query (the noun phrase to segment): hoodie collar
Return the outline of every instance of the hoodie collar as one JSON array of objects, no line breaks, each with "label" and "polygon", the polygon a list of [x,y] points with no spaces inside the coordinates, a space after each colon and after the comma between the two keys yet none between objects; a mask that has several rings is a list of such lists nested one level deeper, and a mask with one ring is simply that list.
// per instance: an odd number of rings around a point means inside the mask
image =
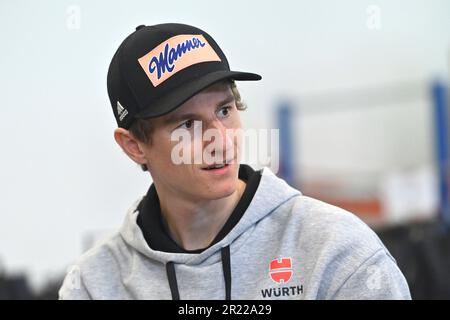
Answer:
[{"label": "hoodie collar", "polygon": [[238,203],[226,222],[223,227],[209,246],[205,248],[197,250],[186,250],[178,245],[170,236],[167,226],[161,213],[159,199],[153,183],[145,196],[138,206],[139,214],[137,219],[137,223],[140,228],[149,247],[153,250],[176,253],[186,253],[197,254],[202,252],[223,239],[233,228],[239,221],[244,214],[250,204],[259,184],[261,177],[261,172],[257,172],[247,165],[241,165],[239,171],[239,179],[246,181],[246,187]]},{"label": "hoodie collar", "polygon": [[[267,216],[273,213],[278,207],[292,198],[301,194],[298,190],[292,188],[283,180],[279,178],[268,168],[264,168],[261,172],[261,177],[256,191],[244,213],[230,231],[225,234],[223,238],[214,243],[200,253],[196,254],[181,252],[172,252],[153,249],[147,242],[142,231],[137,222],[139,214],[142,209],[139,205],[145,197],[138,199],[128,211],[120,231],[123,240],[138,251],[150,258],[164,263],[171,261],[176,263],[195,264],[199,264],[217,253],[223,248],[233,243],[236,250],[237,237],[244,242],[250,234],[248,230],[254,227],[257,222]],[[220,259],[220,255],[217,255],[216,260]]]}]

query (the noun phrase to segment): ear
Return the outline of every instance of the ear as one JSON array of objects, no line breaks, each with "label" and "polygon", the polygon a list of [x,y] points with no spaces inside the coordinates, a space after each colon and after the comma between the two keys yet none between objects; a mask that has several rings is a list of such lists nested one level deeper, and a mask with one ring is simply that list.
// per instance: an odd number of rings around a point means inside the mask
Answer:
[{"label": "ear", "polygon": [[143,151],[141,147],[142,144],[138,142],[134,136],[127,130],[122,128],[118,128],[114,130],[114,137],[117,143],[128,156],[134,161],[139,164],[146,164],[147,160]]}]

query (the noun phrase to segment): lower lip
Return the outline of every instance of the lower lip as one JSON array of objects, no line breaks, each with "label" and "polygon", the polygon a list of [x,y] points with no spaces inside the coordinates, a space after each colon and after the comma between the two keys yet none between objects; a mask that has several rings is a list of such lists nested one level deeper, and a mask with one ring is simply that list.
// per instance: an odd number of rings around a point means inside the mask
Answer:
[{"label": "lower lip", "polygon": [[202,171],[213,174],[217,175],[221,175],[226,174],[230,172],[232,167],[232,164],[228,164],[223,167],[217,169],[213,169],[205,170],[207,169],[202,169]]}]

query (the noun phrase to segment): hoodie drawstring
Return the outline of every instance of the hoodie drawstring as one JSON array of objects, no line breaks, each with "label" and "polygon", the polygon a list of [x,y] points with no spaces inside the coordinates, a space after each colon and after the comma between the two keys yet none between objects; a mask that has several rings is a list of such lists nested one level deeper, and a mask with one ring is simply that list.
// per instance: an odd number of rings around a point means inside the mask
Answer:
[{"label": "hoodie drawstring", "polygon": [[171,293],[172,297],[172,300],[180,300],[176,275],[174,264],[173,262],[168,262],[166,265],[166,271],[170,288]]},{"label": "hoodie drawstring", "polygon": [[[222,264],[225,284],[225,294],[226,300],[231,300],[231,266],[230,249],[229,245],[221,249]],[[175,269],[174,262],[171,261],[166,264],[166,272],[167,276],[172,297],[172,300],[180,300],[180,298],[177,281]]]},{"label": "hoodie drawstring", "polygon": [[230,252],[230,248],[231,247],[227,246],[221,249],[222,263],[224,277],[225,283],[225,290],[226,300],[231,300],[231,265]]}]

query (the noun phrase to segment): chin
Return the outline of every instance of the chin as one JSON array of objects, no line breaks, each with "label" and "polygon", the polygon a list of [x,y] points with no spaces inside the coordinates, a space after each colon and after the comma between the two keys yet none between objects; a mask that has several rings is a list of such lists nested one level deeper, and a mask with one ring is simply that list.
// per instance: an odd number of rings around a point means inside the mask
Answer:
[{"label": "chin", "polygon": [[211,200],[215,200],[227,197],[231,195],[236,191],[237,187],[237,178],[235,181],[226,183],[222,183],[214,186],[212,190],[206,194],[206,197]]}]

